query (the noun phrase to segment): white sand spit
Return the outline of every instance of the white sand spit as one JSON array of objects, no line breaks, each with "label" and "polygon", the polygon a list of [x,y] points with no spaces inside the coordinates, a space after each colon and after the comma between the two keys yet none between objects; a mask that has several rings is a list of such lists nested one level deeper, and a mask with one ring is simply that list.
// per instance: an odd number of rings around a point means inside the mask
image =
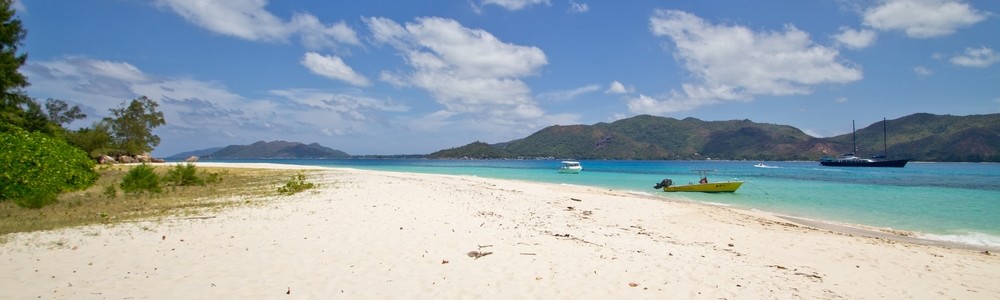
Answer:
[{"label": "white sand spit", "polygon": [[[230,207],[205,218],[181,218],[14,234],[0,248],[0,298],[11,299],[610,299],[1000,299],[1000,257],[978,251],[915,244],[816,229],[758,212],[665,200],[596,188],[456,176],[393,173],[345,169],[326,169],[309,176],[320,188],[295,195],[276,197],[264,204]],[[201,166],[262,167],[258,164],[197,164]]]}]

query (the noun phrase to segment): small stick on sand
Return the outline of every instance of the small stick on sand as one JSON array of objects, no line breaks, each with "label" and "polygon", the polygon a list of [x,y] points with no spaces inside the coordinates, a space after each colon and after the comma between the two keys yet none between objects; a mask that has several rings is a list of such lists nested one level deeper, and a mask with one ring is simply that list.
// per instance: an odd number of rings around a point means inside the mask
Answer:
[{"label": "small stick on sand", "polygon": [[475,251],[471,251],[467,253],[468,256],[472,258],[476,259],[489,255],[494,253],[492,252],[485,252]]}]

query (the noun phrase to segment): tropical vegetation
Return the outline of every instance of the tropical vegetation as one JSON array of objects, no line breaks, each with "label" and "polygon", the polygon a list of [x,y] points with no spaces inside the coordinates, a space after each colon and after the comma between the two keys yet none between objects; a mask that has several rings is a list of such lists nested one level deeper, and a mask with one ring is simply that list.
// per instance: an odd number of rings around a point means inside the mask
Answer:
[{"label": "tropical vegetation", "polygon": [[73,131],[62,127],[86,117],[78,106],[71,106],[64,100],[48,99],[43,106],[40,102],[26,95],[23,89],[30,84],[27,79],[19,70],[27,60],[27,54],[19,50],[27,33],[15,13],[10,0],[0,0],[0,142],[0,201],[10,200],[23,207],[38,208],[54,202],[58,194],[75,190],[85,189],[94,183],[99,175],[94,169],[93,158],[103,155],[134,155],[151,151],[159,142],[159,137],[151,133],[152,129],[165,124],[162,113],[157,111],[157,103],[144,95],[121,107],[110,110],[111,116],[97,122],[90,128],[83,128]]},{"label": "tropical vegetation", "polygon": [[94,170],[94,162],[80,150],[69,145],[62,139],[37,132],[28,132],[18,128],[12,128],[5,132],[0,132],[0,200],[12,200],[20,206],[32,208],[39,208],[55,201],[59,193],[87,188],[96,181],[98,175]]},{"label": "tropical vegetation", "polygon": [[[4,242],[7,233],[54,229],[71,226],[114,223],[132,220],[154,220],[170,218],[197,218],[214,216],[219,209],[239,205],[265,205],[272,197],[280,195],[276,189],[289,183],[289,177],[300,172],[295,170],[227,168],[198,167],[198,176],[205,179],[207,186],[190,185],[186,186],[176,185],[165,179],[160,181],[162,193],[139,192],[135,193],[124,193],[119,188],[127,174],[138,166],[106,165],[95,168],[100,175],[96,183],[88,188],[64,193],[58,196],[59,201],[37,209],[24,209],[12,201],[0,201],[0,243]],[[162,179],[176,166],[150,164],[151,169]],[[234,199],[229,201],[219,199]]]}]

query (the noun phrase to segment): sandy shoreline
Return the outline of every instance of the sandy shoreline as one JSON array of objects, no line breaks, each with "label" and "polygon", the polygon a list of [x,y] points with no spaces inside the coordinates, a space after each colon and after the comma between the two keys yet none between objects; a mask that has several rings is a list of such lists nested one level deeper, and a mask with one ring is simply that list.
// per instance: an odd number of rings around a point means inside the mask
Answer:
[{"label": "sandy shoreline", "polygon": [[[1000,297],[1000,257],[980,251],[919,244],[807,226],[764,213],[645,197],[605,189],[470,177],[320,168],[308,181],[321,183],[318,189],[291,196],[275,197],[262,205],[248,205],[207,213],[201,218],[178,218],[10,235],[0,249],[0,299],[195,299],[272,298],[319,299],[479,298],[502,299],[542,298],[773,299],[806,298],[833,299],[995,299]],[[198,166],[300,168],[284,165],[199,163]]]}]

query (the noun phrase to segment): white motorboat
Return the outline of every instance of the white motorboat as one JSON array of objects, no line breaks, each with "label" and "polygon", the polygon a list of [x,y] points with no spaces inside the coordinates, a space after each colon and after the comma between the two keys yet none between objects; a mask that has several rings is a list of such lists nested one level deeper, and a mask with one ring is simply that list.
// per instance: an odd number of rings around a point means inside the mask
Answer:
[{"label": "white motorboat", "polygon": [[580,173],[583,169],[581,164],[579,162],[573,161],[564,161],[563,160],[562,165],[559,169],[559,173],[572,174],[576,174]]}]

